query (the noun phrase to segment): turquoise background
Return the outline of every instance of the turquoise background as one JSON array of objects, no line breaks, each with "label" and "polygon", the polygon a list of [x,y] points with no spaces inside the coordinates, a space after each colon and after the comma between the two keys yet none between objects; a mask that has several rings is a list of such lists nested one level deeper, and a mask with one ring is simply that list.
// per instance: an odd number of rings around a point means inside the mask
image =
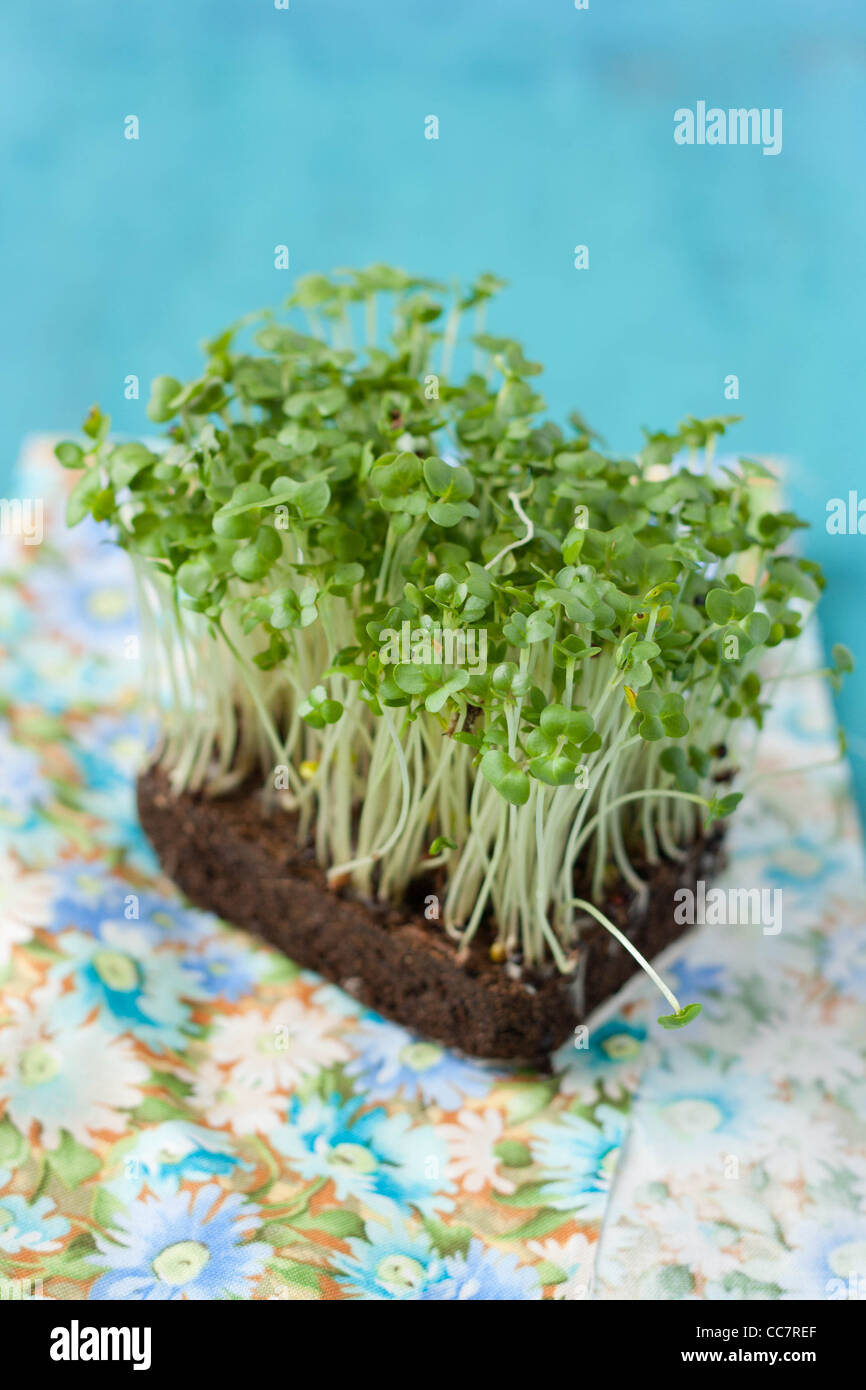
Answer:
[{"label": "turquoise background", "polygon": [[[385,259],[440,277],[492,269],[511,280],[491,326],[517,334],[548,367],[544,390],[554,413],[578,406],[617,449],[636,448],[640,425],[667,427],[686,414],[744,413],[732,440],[738,451],[787,455],[793,502],[814,527],[807,543],[831,581],[822,616],[826,637],[850,644],[866,670],[861,598],[866,567],[866,537],[826,534],[826,503],[861,484],[866,264],[862,144],[866,123],[866,9],[861,0],[606,0],[576,12],[572,0],[293,0],[287,12],[265,0],[16,0],[0,18],[0,151],[4,353],[0,423],[0,489],[8,490],[18,444],[28,430],[75,430],[88,404],[97,399],[125,432],[144,428],[144,402],[123,401],[123,378],[193,370],[197,341],[243,311],[282,299],[294,273]],[[673,111],[703,99],[710,105],[783,108],[783,151],[774,159],[751,147],[676,147]],[[840,700],[863,802],[866,795],[866,719],[856,675]],[[726,403],[722,385],[729,372],[740,377],[740,402]],[[292,273],[273,269],[273,247],[290,246]],[[590,271],[572,269],[576,243],[590,246]],[[123,139],[123,118],[139,115],[141,140]],[[423,139],[427,114],[440,118],[440,140]]]}]

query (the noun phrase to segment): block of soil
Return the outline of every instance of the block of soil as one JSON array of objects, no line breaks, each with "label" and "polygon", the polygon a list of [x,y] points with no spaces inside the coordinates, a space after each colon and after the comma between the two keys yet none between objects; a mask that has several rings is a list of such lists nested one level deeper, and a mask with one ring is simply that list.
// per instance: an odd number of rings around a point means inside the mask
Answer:
[{"label": "block of soil", "polygon": [[[421,903],[395,908],[330,889],[309,845],[297,843],[294,817],[280,810],[268,813],[258,792],[248,788],[217,799],[188,793],[174,796],[162,772],[151,768],[138,779],[138,806],[141,823],[165,871],[193,903],[265,939],[302,966],[318,972],[379,1013],[427,1037],[472,1056],[545,1067],[551,1054],[595,1008],[618,991],[638,967],[632,956],[596,922],[584,929],[576,972],[566,977],[553,967],[531,970],[490,961],[491,935],[480,928],[466,958],[458,960],[458,946],[442,929],[425,920]],[[641,868],[651,887],[647,908],[637,913],[630,888],[614,887],[602,909],[650,961],[688,928],[674,923],[674,892],[711,876],[720,854],[721,835],[696,842],[686,860]]]}]

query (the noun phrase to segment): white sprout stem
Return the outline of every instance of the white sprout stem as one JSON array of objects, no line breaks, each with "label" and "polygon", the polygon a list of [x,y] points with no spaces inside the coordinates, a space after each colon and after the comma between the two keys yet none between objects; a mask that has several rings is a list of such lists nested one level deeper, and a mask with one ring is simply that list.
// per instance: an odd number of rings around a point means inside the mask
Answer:
[{"label": "white sprout stem", "polygon": [[[654,797],[679,798],[701,805],[709,809],[710,805],[707,799],[694,793],[688,793],[672,789],[649,788],[645,790],[629,792],[616,798],[607,805],[606,812],[612,811],[615,807],[650,796]],[[597,813],[588,823],[585,828],[575,851],[575,855],[595,829],[601,818],[601,813]]]},{"label": "white sprout stem", "polygon": [[[270,775],[276,750],[290,780],[281,804],[297,814],[300,838],[314,832],[316,857],[331,879],[346,878],[362,895],[372,891],[371,869],[380,864],[376,890],[380,898],[400,902],[416,874],[447,862],[449,870],[442,926],[466,948],[488,915],[508,951],[521,944],[527,964],[551,957],[561,969],[570,969],[569,955],[577,941],[573,894],[576,874],[589,841],[597,834],[625,883],[645,897],[646,887],[631,865],[620,810],[631,801],[644,801],[638,825],[650,861],[660,845],[671,858],[695,833],[690,813],[710,803],[703,797],[659,786],[658,750],[633,733],[631,710],[615,697],[628,675],[615,669],[609,656],[566,669],[569,706],[590,708],[602,746],[582,759],[590,777],[586,785],[549,787],[534,783],[527,806],[509,806],[485,779],[473,774],[473,749],[443,736],[442,720],[423,712],[397,728],[392,711],[375,717],[349,681],[332,674],[331,693],[344,707],[339,723],[317,731],[301,718],[300,705],[337,649],[352,642],[352,609],[347,600],[321,596],[319,625],[291,633],[292,658],[281,680],[253,664],[251,644],[223,627],[214,642],[207,623],[175,607],[170,586],[141,574],[144,641],[159,649],[160,659],[144,663],[154,679],[150,697],[168,733],[159,756],[177,790],[202,788],[211,796],[228,790],[258,768]],[[554,678],[550,651],[539,647],[519,652],[520,672],[544,688]],[[520,761],[521,700],[505,707],[509,755]],[[402,539],[380,571],[382,595],[402,563]],[[425,860],[424,846],[437,835],[455,841],[455,850]],[[705,719],[689,710],[694,730],[704,723],[703,744],[721,724],[713,712]],[[600,901],[604,883],[595,882],[591,896]],[[160,700],[159,672],[168,702]]]},{"label": "white sprout stem", "polygon": [[513,491],[509,491],[508,496],[516,513],[527,529],[526,534],[510,543],[502,549],[484,566],[485,570],[489,570],[501,560],[505,555],[526,544],[533,538],[535,531],[534,525],[521,506],[520,496]]},{"label": "white sprout stem", "polygon": [[393,742],[398,761],[403,796],[400,815],[396,826],[386,840],[376,849],[369,854],[340,865],[336,865],[329,869],[327,877],[330,882],[359,868],[373,865],[385,855],[397,841],[402,833],[407,819],[411,797],[408,769],[399,736],[393,726],[393,719],[386,709],[384,716],[387,729]]},{"label": "white sprout stem", "polygon": [[627,937],[592,903],[584,899],[576,898],[571,900],[571,904],[588,913],[610,932],[633,957],[654,983],[677,1014],[683,1013],[677,998],[651,965]]}]

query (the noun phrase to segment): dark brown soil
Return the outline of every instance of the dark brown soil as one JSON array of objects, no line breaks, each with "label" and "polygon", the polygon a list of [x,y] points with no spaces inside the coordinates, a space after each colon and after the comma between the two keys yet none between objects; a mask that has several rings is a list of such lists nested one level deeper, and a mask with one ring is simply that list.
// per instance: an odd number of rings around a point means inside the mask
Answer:
[{"label": "dark brown soil", "polygon": [[[388,908],[330,889],[308,846],[296,844],[294,818],[280,810],[268,816],[257,793],[247,789],[216,800],[189,794],[174,797],[163,774],[151,768],[138,779],[138,805],[141,822],[168,876],[197,904],[275,944],[300,965],[315,970],[376,1011],[424,1035],[474,1056],[546,1066],[550,1055],[594,1008],[616,992],[638,967],[631,956],[601,926],[593,925],[582,938],[577,974],[566,977],[553,969],[511,977],[505,966],[490,961],[488,936],[480,929],[467,960],[458,962],[456,944],[438,927],[426,921],[420,907]],[[652,891],[647,911],[634,918],[629,912],[630,890],[614,889],[603,909],[650,960],[686,930],[673,921],[674,891],[711,874],[720,854],[720,837],[697,843],[686,862],[663,862],[651,870]]]}]

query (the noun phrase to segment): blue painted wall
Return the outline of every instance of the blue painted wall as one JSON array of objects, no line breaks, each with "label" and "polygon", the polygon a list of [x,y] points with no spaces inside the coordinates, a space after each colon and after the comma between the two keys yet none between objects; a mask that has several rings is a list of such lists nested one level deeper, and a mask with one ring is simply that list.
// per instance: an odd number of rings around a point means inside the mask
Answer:
[{"label": "blue painted wall", "polygon": [[[9,488],[13,458],[25,431],[74,428],[96,398],[127,432],[142,428],[144,404],[123,401],[123,377],[193,369],[197,340],[244,310],[283,298],[290,277],[273,269],[273,246],[288,243],[296,273],[382,258],[440,276],[492,268],[512,281],[492,325],[523,337],[531,355],[547,362],[546,395],[554,412],[576,404],[618,448],[636,447],[639,425],[668,426],[686,413],[724,412],[723,378],[736,372],[741,384],[737,448],[789,456],[793,501],[815,527],[807,544],[831,580],[823,620],[828,639],[848,642],[866,665],[861,596],[866,568],[866,536],[830,537],[824,528],[827,499],[865,485],[861,434],[866,294],[866,202],[862,150],[866,119],[866,7],[858,0],[595,0],[582,12],[568,0],[297,0],[281,12],[268,0],[16,0],[0,18],[0,166],[4,351],[0,405],[0,489]],[[673,111],[702,99],[715,105],[783,108],[783,151],[773,159],[756,148],[679,148],[673,141]],[[839,703],[853,740],[855,772],[866,795],[866,721],[856,677]],[[590,271],[572,269],[574,244],[590,246]],[[140,117],[140,141],[123,139],[123,117]],[[439,117],[440,140],[424,140],[424,117]]]}]

